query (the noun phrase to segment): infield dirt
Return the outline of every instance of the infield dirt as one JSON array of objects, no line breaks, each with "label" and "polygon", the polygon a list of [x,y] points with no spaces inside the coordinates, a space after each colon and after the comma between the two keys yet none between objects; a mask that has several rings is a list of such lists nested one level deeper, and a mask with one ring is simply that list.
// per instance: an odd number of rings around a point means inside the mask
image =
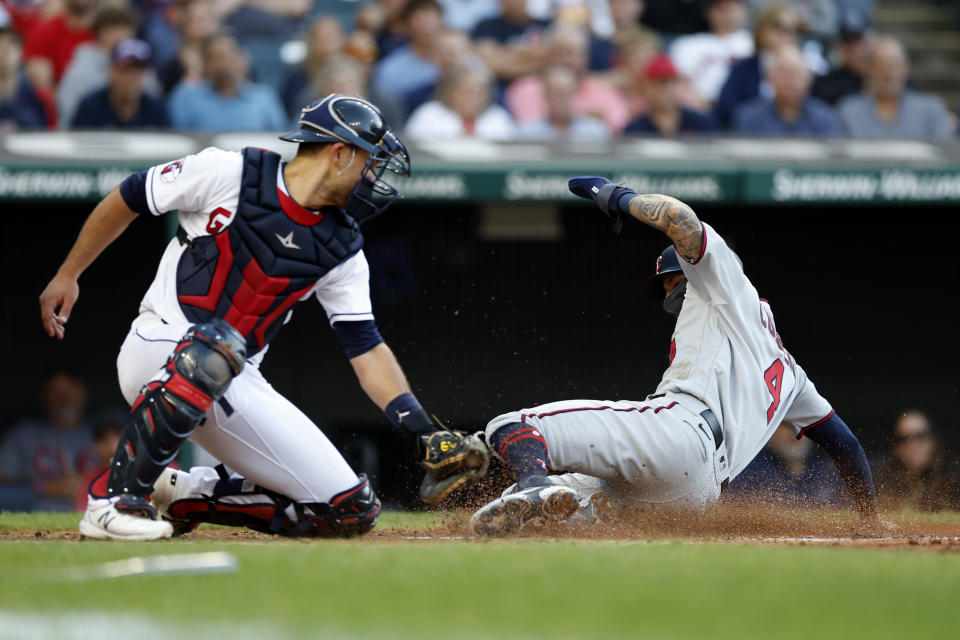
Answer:
[{"label": "infield dirt", "polygon": [[[884,514],[896,529],[881,536],[860,531],[853,515],[847,512],[762,506],[722,505],[702,516],[666,512],[637,512],[623,515],[614,523],[599,525],[548,524],[537,526],[534,522],[518,535],[498,540],[572,539],[584,542],[660,543],[670,541],[779,545],[846,546],[883,549],[910,549],[952,553],[960,552],[960,519],[908,513]],[[449,512],[449,520],[441,525],[423,529],[379,527],[364,537],[349,540],[355,544],[394,544],[404,542],[423,544],[453,540],[475,540],[481,545],[489,539],[472,537],[468,527],[469,509]],[[281,542],[285,539],[241,529],[203,527],[171,543],[190,540],[258,543]],[[21,529],[0,531],[0,540],[72,541],[81,542],[81,535],[74,530]]]}]

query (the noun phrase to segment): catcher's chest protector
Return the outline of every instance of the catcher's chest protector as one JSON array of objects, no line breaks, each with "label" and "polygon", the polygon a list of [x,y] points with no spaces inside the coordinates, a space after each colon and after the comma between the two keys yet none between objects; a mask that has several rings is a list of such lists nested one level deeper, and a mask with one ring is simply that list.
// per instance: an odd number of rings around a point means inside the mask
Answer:
[{"label": "catcher's chest protector", "polygon": [[360,251],[364,243],[357,222],[341,208],[325,207],[319,215],[287,213],[281,205],[277,182],[280,155],[263,149],[247,148],[243,150],[243,166],[239,201],[233,222],[215,235],[196,237],[183,254],[177,267],[177,290],[180,306],[189,321],[197,323],[220,317],[245,336],[248,354],[260,351],[277,333],[291,307],[313,287],[322,276]]}]

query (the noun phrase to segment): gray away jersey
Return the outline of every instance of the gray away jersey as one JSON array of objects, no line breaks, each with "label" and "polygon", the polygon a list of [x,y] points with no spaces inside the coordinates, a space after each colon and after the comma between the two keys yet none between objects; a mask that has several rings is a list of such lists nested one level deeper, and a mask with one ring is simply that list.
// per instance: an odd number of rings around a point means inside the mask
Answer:
[{"label": "gray away jersey", "polygon": [[820,422],[832,414],[831,406],[818,392],[803,370],[787,350],[776,330],[772,310],[768,302],[762,299],[746,277],[738,259],[719,234],[707,224],[703,224],[703,249],[699,258],[692,263],[681,258],[680,263],[688,284],[681,312],[677,320],[671,343],[671,362],[655,393],[681,392],[694,396],[706,404],[721,421],[729,457],[731,480],[747,466],[765,444],[780,423],[785,422],[797,432]]}]

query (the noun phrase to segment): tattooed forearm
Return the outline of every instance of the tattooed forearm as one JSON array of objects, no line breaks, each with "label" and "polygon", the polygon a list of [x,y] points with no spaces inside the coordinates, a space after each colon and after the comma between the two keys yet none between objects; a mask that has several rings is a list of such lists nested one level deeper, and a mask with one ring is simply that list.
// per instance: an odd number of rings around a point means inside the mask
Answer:
[{"label": "tattooed forearm", "polygon": [[674,243],[679,253],[689,260],[695,260],[700,254],[702,247],[702,225],[692,209],[684,203],[672,197],[656,194],[640,195],[630,201],[630,212],[633,217],[664,232]]}]

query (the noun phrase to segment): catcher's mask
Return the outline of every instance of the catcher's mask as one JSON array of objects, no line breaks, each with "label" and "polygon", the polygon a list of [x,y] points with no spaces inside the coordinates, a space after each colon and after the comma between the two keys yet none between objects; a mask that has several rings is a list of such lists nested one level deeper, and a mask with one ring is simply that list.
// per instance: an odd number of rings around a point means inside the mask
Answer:
[{"label": "catcher's mask", "polygon": [[661,301],[664,311],[671,315],[678,316],[681,310],[686,289],[687,281],[685,277],[669,294],[665,293],[662,282],[665,277],[669,274],[682,271],[674,246],[670,245],[660,255],[657,260],[655,273],[644,281],[641,285],[641,293],[644,298]]},{"label": "catcher's mask", "polygon": [[363,168],[361,176],[349,194],[346,206],[347,211],[360,222],[382,213],[399,196],[398,191],[382,177],[387,170],[402,176],[409,176],[411,167],[409,153],[405,145],[386,125],[378,108],[371,103],[358,97],[350,97],[337,94],[331,94],[304,107],[298,122],[299,128],[284,135],[279,139],[301,143],[321,143],[342,142],[367,151],[369,156]]}]

